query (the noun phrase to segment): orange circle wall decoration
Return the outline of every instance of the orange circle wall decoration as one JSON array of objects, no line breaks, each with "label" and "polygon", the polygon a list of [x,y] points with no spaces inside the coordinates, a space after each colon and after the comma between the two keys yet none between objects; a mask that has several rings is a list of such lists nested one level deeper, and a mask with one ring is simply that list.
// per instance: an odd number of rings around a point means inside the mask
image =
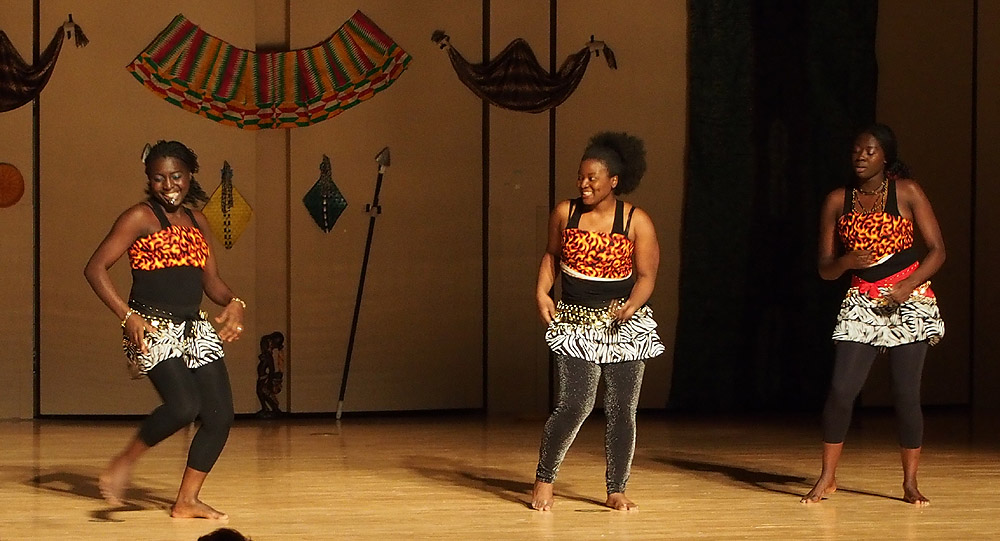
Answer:
[{"label": "orange circle wall decoration", "polygon": [[23,177],[21,173],[14,165],[7,163],[0,163],[0,208],[10,207],[19,201],[23,195],[25,186]]}]

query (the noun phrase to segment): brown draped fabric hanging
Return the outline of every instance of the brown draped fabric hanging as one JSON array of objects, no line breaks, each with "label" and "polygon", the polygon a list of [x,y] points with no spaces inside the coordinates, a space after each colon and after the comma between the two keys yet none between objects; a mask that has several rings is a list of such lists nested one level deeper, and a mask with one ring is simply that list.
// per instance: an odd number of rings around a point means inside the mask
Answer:
[{"label": "brown draped fabric hanging", "polygon": [[452,64],[461,81],[479,97],[498,107],[524,112],[539,113],[557,106],[566,100],[578,86],[588,65],[591,53],[603,53],[608,64],[613,70],[617,67],[613,51],[602,42],[591,40],[584,48],[568,57],[556,73],[551,73],[541,67],[527,42],[520,38],[514,40],[499,54],[487,63],[471,64],[450,44],[448,36],[442,31],[434,31],[431,39],[443,49],[447,49]]},{"label": "brown draped fabric hanging", "polygon": [[50,78],[61,49],[64,33],[67,39],[75,36],[76,47],[86,46],[89,41],[77,24],[73,22],[71,15],[68,21],[59,27],[46,48],[41,54],[37,65],[29,65],[18,52],[4,32],[0,30],[0,113],[13,110],[31,101],[38,96]]}]

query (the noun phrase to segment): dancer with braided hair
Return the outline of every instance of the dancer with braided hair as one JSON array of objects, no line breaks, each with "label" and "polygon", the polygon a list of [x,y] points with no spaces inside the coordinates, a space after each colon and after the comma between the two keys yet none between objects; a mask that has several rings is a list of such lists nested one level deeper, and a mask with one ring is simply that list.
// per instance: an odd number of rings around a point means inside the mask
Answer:
[{"label": "dancer with braided hair", "polygon": [[[659,262],[659,249],[653,224],[646,212],[617,198],[636,189],[646,168],[643,140],[625,133],[602,132],[592,137],[580,163],[577,184],[581,197],[559,203],[550,215],[547,247],[541,261],[536,290],[538,310],[547,327],[546,341],[556,358],[559,401],[544,427],[531,504],[534,509],[548,511],[553,505],[553,485],[557,471],[580,427],[594,407],[599,382],[603,375],[605,385],[604,408],[606,419],[606,506],[623,511],[637,509],[637,505],[624,495],[635,447],[635,418],[645,361],[663,352],[650,307],[646,304],[653,291]],[[562,296],[557,305],[550,295],[558,270],[561,274]]]},{"label": "dancer with braided hair", "polygon": [[[234,416],[231,386],[223,357],[222,341],[235,341],[242,334],[245,305],[219,277],[215,259],[208,242],[206,217],[199,211],[187,207],[209,199],[193,176],[198,170],[197,155],[186,146],[176,141],[160,141],[144,153],[148,200],[132,206],[120,215],[85,267],[85,276],[99,298],[122,320],[124,350],[134,377],[148,376],[164,402],[145,419],[138,432],[101,475],[98,482],[103,496],[112,504],[121,504],[131,472],[139,458],[150,448],[198,418],[201,424],[191,444],[177,499],[171,509],[172,517],[224,519],[227,515],[199,501],[201,486],[225,445]],[[117,293],[108,271],[127,251],[132,269],[132,288],[127,302]],[[214,321],[220,325],[217,333],[200,308],[203,293],[224,309]]]},{"label": "dancer with braided hair", "polygon": [[[918,184],[910,178],[908,168],[898,159],[896,138],[890,127],[877,123],[860,132],[854,143],[852,158],[856,178],[851,186],[835,189],[825,200],[820,221],[818,266],[821,277],[831,281],[850,271],[852,283],[841,305],[833,335],[836,350],[831,385],[823,412],[823,446],[821,475],[812,490],[800,500],[804,503],[816,503],[837,490],[836,470],[850,422],[854,402],[862,388],[878,352],[887,350],[892,374],[894,400],[898,419],[903,477],[903,501],[922,507],[930,502],[917,488],[917,471],[922,446],[923,422],[920,401],[920,383],[926,350],[944,335],[944,326],[929,279],[945,262],[945,245],[932,206]],[[927,250],[922,259],[914,243],[914,223],[918,228]]]}]

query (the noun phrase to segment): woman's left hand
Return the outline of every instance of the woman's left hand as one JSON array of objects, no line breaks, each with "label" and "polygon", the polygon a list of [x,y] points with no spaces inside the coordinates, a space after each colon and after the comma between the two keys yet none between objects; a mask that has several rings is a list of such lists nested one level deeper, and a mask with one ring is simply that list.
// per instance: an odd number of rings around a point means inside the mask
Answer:
[{"label": "woman's left hand", "polygon": [[636,311],[641,307],[634,304],[628,299],[615,313],[615,319],[620,322],[624,322],[633,316]]},{"label": "woman's left hand", "polygon": [[912,284],[907,280],[903,280],[891,286],[888,296],[897,304],[901,304],[907,301],[917,285]]},{"label": "woman's left hand", "polygon": [[240,338],[244,329],[243,323],[244,309],[242,304],[232,300],[214,320],[221,325],[218,331],[218,335],[223,341],[230,342],[234,341]]}]

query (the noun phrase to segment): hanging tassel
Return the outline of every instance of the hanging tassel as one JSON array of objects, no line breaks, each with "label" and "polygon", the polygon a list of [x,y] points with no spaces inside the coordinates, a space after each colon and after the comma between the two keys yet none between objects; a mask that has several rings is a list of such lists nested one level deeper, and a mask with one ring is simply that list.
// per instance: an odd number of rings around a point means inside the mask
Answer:
[{"label": "hanging tassel", "polygon": [[224,165],[222,171],[222,179],[220,187],[221,193],[221,200],[220,205],[223,221],[223,241],[226,248],[231,249],[233,245],[232,218],[231,211],[234,205],[233,186],[232,180],[233,176],[233,171],[228,161],[224,161]]},{"label": "hanging tassel", "polygon": [[617,65],[616,61],[615,56],[611,48],[606,45],[603,48],[603,53],[604,51],[606,61],[608,65],[611,69],[617,69]]},{"label": "hanging tassel", "polygon": [[63,28],[66,33],[66,39],[74,38],[76,47],[84,47],[89,44],[89,40],[85,35],[81,27],[73,21],[72,14],[69,14],[68,19],[63,25]]},{"label": "hanging tassel", "polygon": [[449,36],[442,30],[435,30],[432,34],[431,39],[434,43],[438,44],[439,48],[444,49],[450,47]]},{"label": "hanging tassel", "polygon": [[610,47],[603,41],[595,41],[593,34],[590,40],[587,44],[587,46],[596,56],[600,57],[602,52],[604,53],[606,62],[611,69],[617,69],[617,65],[614,53]]}]

